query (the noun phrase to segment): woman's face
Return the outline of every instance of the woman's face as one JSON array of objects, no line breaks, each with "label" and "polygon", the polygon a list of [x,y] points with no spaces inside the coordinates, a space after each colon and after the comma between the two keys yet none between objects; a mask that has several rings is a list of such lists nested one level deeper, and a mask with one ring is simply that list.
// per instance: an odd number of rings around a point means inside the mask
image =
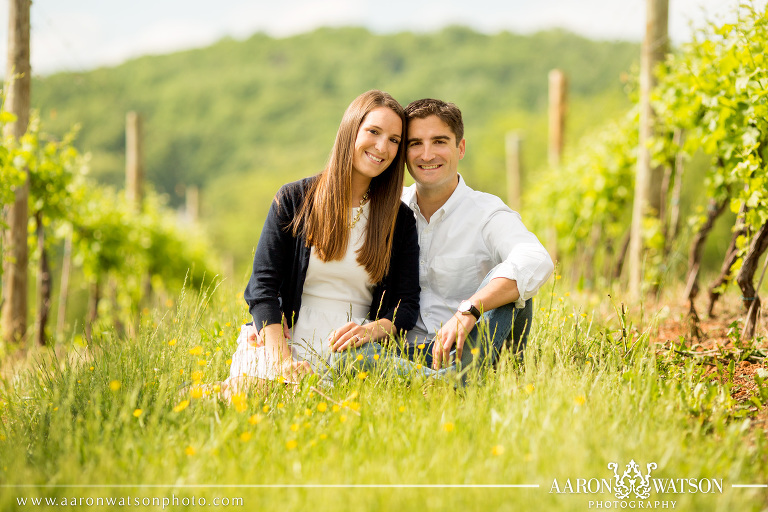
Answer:
[{"label": "woman's face", "polygon": [[367,178],[371,179],[381,174],[392,162],[396,156],[402,140],[402,120],[394,111],[387,107],[377,107],[367,114],[360,127],[356,137],[353,156],[353,171]]}]

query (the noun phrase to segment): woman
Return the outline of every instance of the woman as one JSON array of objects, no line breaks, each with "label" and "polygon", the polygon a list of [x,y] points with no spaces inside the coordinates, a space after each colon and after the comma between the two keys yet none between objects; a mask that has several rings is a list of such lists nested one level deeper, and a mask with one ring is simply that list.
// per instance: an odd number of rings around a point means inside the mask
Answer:
[{"label": "woman", "polygon": [[348,107],[341,122],[327,167],[318,175],[282,186],[273,201],[256,249],[252,274],[244,294],[263,346],[256,347],[249,343],[246,328],[242,329],[232,362],[228,387],[256,379],[274,379],[281,376],[292,383],[311,372],[325,372],[333,353],[398,334],[413,327],[418,313],[418,242],[413,214],[400,200],[403,184],[405,153],[405,118],[402,106],[387,93],[373,89],[357,97]]}]

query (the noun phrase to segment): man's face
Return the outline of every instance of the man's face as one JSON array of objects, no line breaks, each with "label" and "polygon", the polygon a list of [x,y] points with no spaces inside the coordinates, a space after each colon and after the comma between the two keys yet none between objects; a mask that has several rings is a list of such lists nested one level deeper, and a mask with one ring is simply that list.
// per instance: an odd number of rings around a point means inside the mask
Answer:
[{"label": "man's face", "polygon": [[465,149],[465,140],[463,139],[457,144],[455,135],[448,125],[436,116],[429,116],[425,118],[414,118],[408,122],[407,159],[408,170],[420,189],[429,189],[437,191],[444,188],[451,191],[455,188],[457,181],[457,174],[458,162],[464,157]]}]

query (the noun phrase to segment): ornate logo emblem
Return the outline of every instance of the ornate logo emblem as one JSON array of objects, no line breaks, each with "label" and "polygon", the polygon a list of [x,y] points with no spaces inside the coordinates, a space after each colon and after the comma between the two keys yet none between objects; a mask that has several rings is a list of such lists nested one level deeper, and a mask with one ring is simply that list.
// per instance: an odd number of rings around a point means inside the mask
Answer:
[{"label": "ornate logo emblem", "polygon": [[634,493],[635,497],[641,499],[648,499],[651,487],[650,484],[651,471],[657,468],[657,464],[653,462],[646,464],[647,473],[644,477],[640,472],[639,465],[632,459],[626,466],[626,470],[620,477],[617,471],[619,465],[614,462],[609,463],[607,467],[613,470],[615,481],[615,496],[620,499],[625,499]]}]

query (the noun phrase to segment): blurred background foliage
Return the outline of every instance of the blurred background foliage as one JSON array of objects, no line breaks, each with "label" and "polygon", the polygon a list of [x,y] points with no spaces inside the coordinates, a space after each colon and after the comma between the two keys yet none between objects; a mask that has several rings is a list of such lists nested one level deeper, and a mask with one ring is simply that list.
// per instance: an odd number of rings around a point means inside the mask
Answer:
[{"label": "blurred background foliage", "polygon": [[[361,28],[325,28],[283,39],[256,34],[246,40],[223,39],[210,47],[131,60],[117,67],[39,77],[33,83],[33,106],[39,109],[48,132],[65,133],[75,122],[82,126],[75,144],[81,152],[91,152],[90,175],[101,183],[122,189],[125,179],[125,112],[135,110],[144,117],[145,170],[148,182],[175,208],[182,208],[186,186],[201,188],[201,223],[235,278],[244,283],[270,199],[282,183],[319,172],[326,162],[342,113],[354,96],[373,87],[391,92],[403,105],[421,97],[436,97],[457,103],[464,113],[468,151],[460,170],[471,186],[505,196],[505,167],[504,134],[516,130],[523,138],[524,188],[536,183],[547,158],[547,73],[555,67],[564,70],[569,80],[569,108],[566,132],[570,146],[585,144],[580,137],[611,120],[625,115],[632,103],[625,92],[627,77],[639,56],[638,43],[594,41],[561,30],[547,31],[525,36],[504,32],[489,36],[456,25],[430,34],[375,34]],[[523,204],[524,220],[537,216],[537,212],[526,210]]]}]

